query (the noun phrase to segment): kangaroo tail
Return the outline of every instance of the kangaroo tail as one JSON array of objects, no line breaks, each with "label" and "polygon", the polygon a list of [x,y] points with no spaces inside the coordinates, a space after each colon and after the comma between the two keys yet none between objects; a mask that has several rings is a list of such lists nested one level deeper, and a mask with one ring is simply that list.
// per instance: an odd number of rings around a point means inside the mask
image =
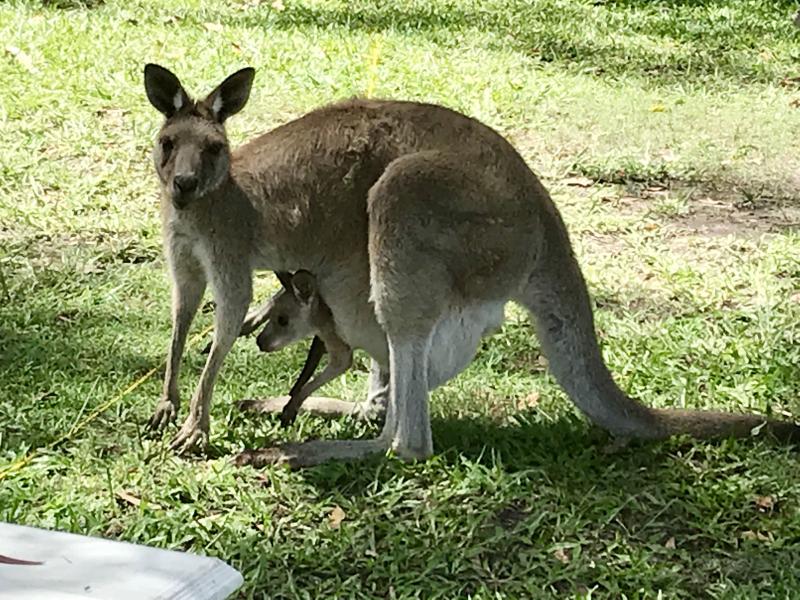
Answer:
[{"label": "kangaroo tail", "polygon": [[529,310],[537,324],[537,332],[552,373],[574,403],[595,423],[617,436],[644,439],[662,439],[677,434],[687,434],[700,438],[727,437],[744,437],[760,427],[782,441],[800,441],[800,426],[756,416],[721,412],[651,409],[629,397],[619,389],[605,364],[597,341],[590,300],[585,282],[571,248],[566,229],[556,209],[546,197],[541,213],[541,252],[537,258],[537,265],[523,286],[517,300]]},{"label": "kangaroo tail", "polygon": [[792,443],[800,443],[800,427],[794,423],[776,420],[752,414],[738,414],[714,411],[703,411],[660,409],[651,410],[661,424],[666,435],[684,433],[700,439],[731,437],[744,437],[765,433],[771,435],[781,442]]}]

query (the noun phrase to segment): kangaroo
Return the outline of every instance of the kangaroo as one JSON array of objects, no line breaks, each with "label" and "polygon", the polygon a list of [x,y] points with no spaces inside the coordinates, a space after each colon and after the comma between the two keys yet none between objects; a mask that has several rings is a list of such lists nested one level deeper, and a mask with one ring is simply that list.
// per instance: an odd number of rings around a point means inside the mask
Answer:
[{"label": "kangaroo", "polygon": [[[312,393],[336,377],[347,371],[352,365],[353,351],[337,334],[333,318],[328,306],[319,295],[315,278],[309,271],[300,270],[293,274],[277,274],[284,288],[272,298],[267,324],[256,339],[261,351],[274,352],[310,335],[315,336],[304,367],[297,381],[290,392],[290,399],[281,411],[281,422],[284,427],[293,423],[302,404]],[[329,356],[328,364],[320,375],[308,382],[321,356],[326,350]]]},{"label": "kangaroo", "polygon": [[333,459],[355,459],[392,450],[404,460],[425,459],[433,453],[428,401],[429,390],[459,373],[471,360],[483,335],[498,325],[505,303],[515,300],[531,313],[552,374],[578,408],[592,421],[616,436],[653,440],[683,433],[698,437],[747,436],[758,426],[787,441],[800,438],[800,426],[753,415],[649,408],[626,395],[615,382],[602,357],[595,330],[590,297],[559,211],[538,179],[508,140],[483,123],[439,105],[387,100],[355,99],[324,106],[259,136],[232,152],[223,124],[242,109],[249,97],[255,71],[248,67],[229,76],[203,100],[192,100],[173,72],[151,63],[144,68],[144,85],[150,103],[165,116],[152,155],[162,190],[161,212],[167,261],[172,283],[172,333],[163,392],[149,426],[158,429],[177,417],[179,406],[177,379],[186,336],[208,281],[216,303],[214,339],[185,420],[171,444],[179,452],[201,451],[208,442],[210,401],[218,370],[241,329],[251,297],[252,270],[311,271],[336,323],[336,331],[350,347],[364,349],[373,359],[367,404],[386,406],[382,431],[376,438],[287,444],[241,455],[240,463],[310,465]]}]

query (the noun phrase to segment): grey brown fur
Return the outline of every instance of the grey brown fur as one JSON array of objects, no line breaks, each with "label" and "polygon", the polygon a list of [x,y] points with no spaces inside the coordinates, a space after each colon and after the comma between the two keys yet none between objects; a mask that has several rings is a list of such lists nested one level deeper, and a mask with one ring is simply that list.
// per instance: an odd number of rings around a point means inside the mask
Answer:
[{"label": "grey brown fur", "polygon": [[[163,190],[162,214],[166,252],[173,284],[173,332],[163,396],[150,423],[158,428],[178,415],[177,375],[186,334],[208,281],[216,302],[214,341],[187,417],[172,445],[183,452],[202,448],[208,441],[210,400],[217,371],[240,330],[251,296],[251,270],[312,271],[335,320],[337,332],[349,346],[366,350],[374,358],[370,389],[373,404],[387,406],[382,433],[373,440],[308,442],[248,455],[242,460],[313,464],[333,458],[351,459],[391,449],[405,459],[425,458],[433,454],[427,391],[457,374],[469,363],[483,335],[500,325],[504,303],[512,299],[531,311],[552,372],[574,403],[594,422],[616,435],[657,440],[679,432],[696,436],[747,435],[764,417],[713,412],[649,409],[620,391],[603,361],[596,337],[589,295],[560,214],[536,176],[506,139],[480,122],[440,106],[400,101],[352,100],[323,107],[260,136],[231,153],[223,126],[224,119],[242,108],[250,92],[253,70],[236,72],[201,102],[192,102],[175,76],[160,66],[145,67],[145,86],[150,100],[166,117],[153,155]],[[783,438],[798,438],[798,426],[767,419],[765,429]]]}]

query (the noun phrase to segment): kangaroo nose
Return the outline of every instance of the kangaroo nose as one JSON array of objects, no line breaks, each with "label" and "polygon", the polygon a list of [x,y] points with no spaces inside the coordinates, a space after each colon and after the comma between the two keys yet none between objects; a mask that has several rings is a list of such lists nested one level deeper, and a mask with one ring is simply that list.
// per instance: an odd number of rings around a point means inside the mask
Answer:
[{"label": "kangaroo nose", "polygon": [[256,341],[260,351],[265,352],[271,352],[272,350],[271,344],[268,336],[262,331],[257,337]]},{"label": "kangaroo nose", "polygon": [[196,176],[191,174],[179,174],[174,177],[174,185],[180,193],[185,194],[193,191],[196,189],[198,181]]}]

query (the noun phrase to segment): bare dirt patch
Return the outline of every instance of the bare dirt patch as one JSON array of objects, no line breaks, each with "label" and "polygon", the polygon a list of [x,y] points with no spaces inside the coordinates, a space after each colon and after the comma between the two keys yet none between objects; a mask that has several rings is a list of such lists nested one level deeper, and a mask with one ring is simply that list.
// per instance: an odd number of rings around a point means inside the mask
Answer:
[{"label": "bare dirt patch", "polygon": [[800,197],[800,191],[793,197],[749,194],[737,189],[716,189],[701,185],[693,186],[678,182],[669,183],[635,187],[624,186],[619,204],[631,212],[644,212],[654,217],[659,217],[672,227],[686,232],[711,236],[726,236],[730,235],[748,237],[765,233],[775,233],[800,227],[800,203],[795,199]]},{"label": "bare dirt patch", "polygon": [[737,205],[726,201],[708,197],[692,199],[688,206],[688,212],[670,220],[670,226],[674,229],[691,234],[711,237],[724,236],[736,236],[749,238],[768,233],[773,233],[800,228],[800,206],[774,203],[758,205]]},{"label": "bare dirt patch", "polygon": [[[619,217],[634,217],[640,229],[657,231],[660,237],[676,250],[699,241],[730,237],[742,240],[753,240],[767,235],[800,229],[800,192],[796,198],[752,197],[734,189],[720,190],[674,182],[644,185],[635,184],[621,185],[596,184],[581,177],[572,177],[559,181],[575,196],[600,198],[607,211]],[[624,248],[624,232],[602,233],[592,232],[587,237],[594,243],[612,251]]]}]

